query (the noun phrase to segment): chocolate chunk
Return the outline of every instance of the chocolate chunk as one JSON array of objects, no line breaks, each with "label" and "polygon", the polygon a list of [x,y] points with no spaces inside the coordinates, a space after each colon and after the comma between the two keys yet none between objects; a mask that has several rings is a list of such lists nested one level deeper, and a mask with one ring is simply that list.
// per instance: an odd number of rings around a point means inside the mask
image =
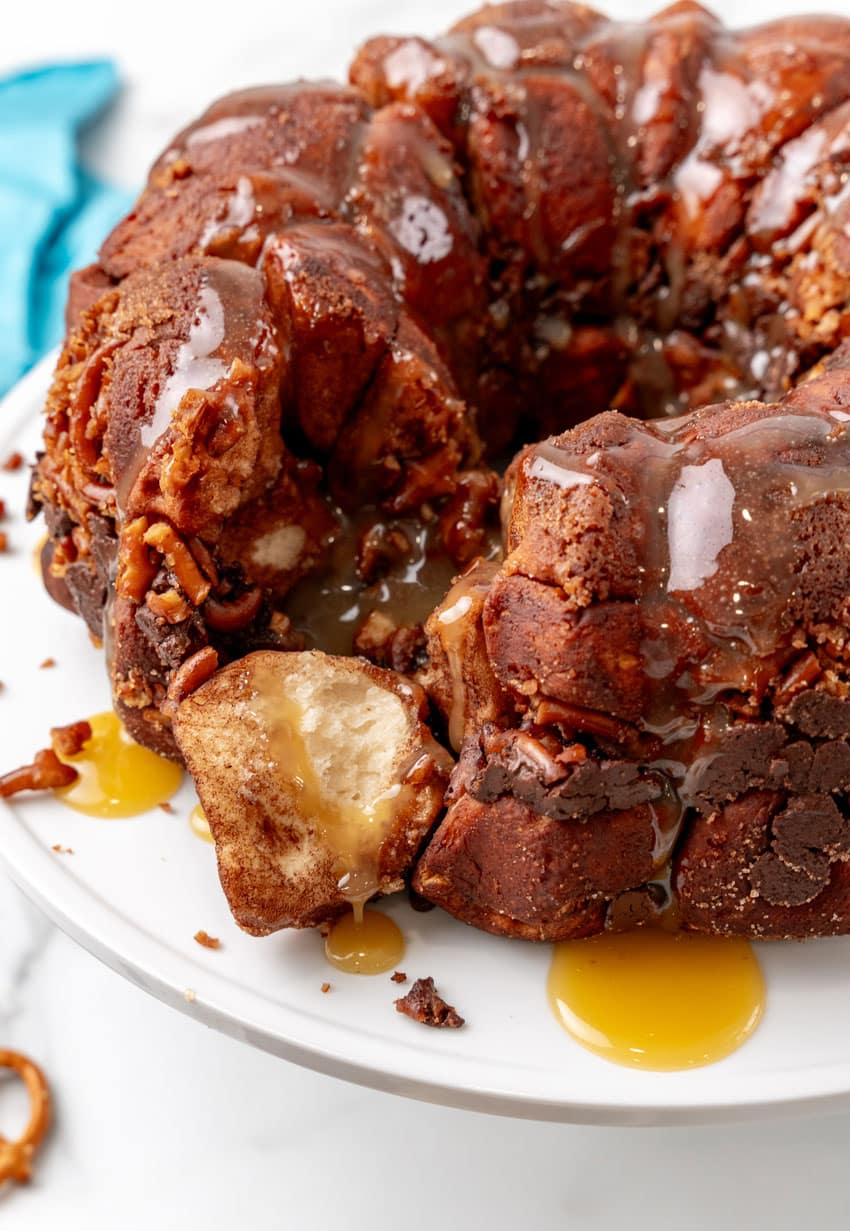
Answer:
[{"label": "chocolate chunk", "polygon": [[522,731],[511,731],[484,742],[485,760],[468,787],[469,793],[482,802],[491,802],[508,794],[530,806],[541,815],[561,820],[589,817],[601,811],[627,809],[661,797],[663,788],[657,776],[630,762],[589,759],[577,764],[561,764],[539,744]]},{"label": "chocolate chunk", "polygon": [[788,719],[805,734],[817,738],[841,739],[850,736],[850,700],[831,696],[824,692],[810,689],[794,698],[788,708]]}]

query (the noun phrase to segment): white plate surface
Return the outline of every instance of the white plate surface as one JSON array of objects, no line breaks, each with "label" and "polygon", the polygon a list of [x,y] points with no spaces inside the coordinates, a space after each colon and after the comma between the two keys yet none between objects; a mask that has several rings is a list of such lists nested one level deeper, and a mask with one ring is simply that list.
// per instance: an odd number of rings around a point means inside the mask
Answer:
[{"label": "white plate surface", "polygon": [[[328,968],[315,933],[279,934],[259,941],[242,934],[232,922],[216,878],[213,848],[192,835],[186,819],[196,799],[188,780],[175,800],[176,816],[157,811],[124,821],[94,820],[78,815],[51,798],[35,797],[0,807],[0,856],[19,885],[73,938],[134,983],[206,1024],[300,1064],[385,1090],[477,1110],[542,1119],[615,1124],[678,1123],[751,1117],[850,1104],[850,939],[760,947],[769,994],[767,1014],[755,1037],[733,1056],[709,1068],[678,1074],[643,1073],[607,1064],[575,1044],[551,1017],[545,993],[549,948],[495,939],[462,926],[439,911],[415,915],[402,899],[386,904],[408,938],[403,967],[411,978],[429,975],[469,1022],[461,1031],[430,1031],[398,1015],[392,1005],[400,990],[387,977],[348,977]],[[83,624],[46,598],[32,560],[44,526],[23,521],[27,473],[0,473],[0,497],[6,502],[12,551],[0,557],[0,772],[26,761],[48,741],[48,729],[109,707],[102,655],[91,646]],[[31,457],[39,444],[39,412],[52,364],[49,359],[25,379],[0,407],[0,460],[15,448]],[[207,951],[192,939],[198,928],[223,939],[220,951]],[[57,660],[52,670],[38,666],[49,655]],[[73,848],[74,855],[56,854],[53,845]],[[326,979],[334,985],[328,995],[319,990]]]}]

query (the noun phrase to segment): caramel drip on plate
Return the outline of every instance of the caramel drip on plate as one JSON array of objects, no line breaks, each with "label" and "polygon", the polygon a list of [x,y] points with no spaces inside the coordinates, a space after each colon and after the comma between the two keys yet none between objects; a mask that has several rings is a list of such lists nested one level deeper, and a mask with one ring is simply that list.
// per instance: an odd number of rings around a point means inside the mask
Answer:
[{"label": "caramel drip on plate", "polygon": [[208,819],[202,806],[199,802],[192,810],[189,816],[189,826],[192,832],[195,836],[208,843],[213,844],[214,840],[212,836]]},{"label": "caramel drip on plate", "polygon": [[137,744],[129,735],[113,711],[95,715],[89,721],[93,734],[78,754],[60,758],[74,767],[78,774],[77,780],[68,787],[57,790],[56,797],[66,806],[90,816],[109,819],[130,817],[144,813],[169,799],[177,790],[182,779],[182,770],[178,765]]},{"label": "caramel drip on plate", "polygon": [[325,953],[328,961],[338,969],[346,973],[371,975],[385,972],[397,967],[404,953],[405,944],[403,935],[392,919],[377,910],[362,911],[359,920],[355,911],[347,912],[332,927],[325,940]]},{"label": "caramel drip on plate", "polygon": [[765,984],[753,947],[745,940],[705,936],[658,927],[643,926],[628,932],[609,932],[591,939],[555,944],[548,979],[548,998],[557,1020],[581,1045],[613,1063],[657,1071],[680,1070],[704,1066],[731,1054],[753,1034],[764,1012]]}]

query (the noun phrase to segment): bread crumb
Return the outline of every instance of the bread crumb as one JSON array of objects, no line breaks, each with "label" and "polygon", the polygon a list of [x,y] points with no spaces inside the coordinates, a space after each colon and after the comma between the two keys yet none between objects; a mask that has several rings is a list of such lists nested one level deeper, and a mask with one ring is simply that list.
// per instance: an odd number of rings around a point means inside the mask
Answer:
[{"label": "bread crumb", "polygon": [[4,499],[0,499],[0,519],[4,519],[6,516],[6,507]]},{"label": "bread crumb", "polygon": [[407,976],[405,972],[399,971],[395,971],[391,976],[391,981],[397,984],[401,984],[407,982]]},{"label": "bread crumb", "polygon": [[0,553],[4,554],[8,552],[9,548],[9,542],[7,533],[3,531],[0,531]]},{"label": "bread crumb", "polygon": [[56,666],[56,662],[55,658],[51,657],[46,657],[39,665],[40,669],[47,669],[52,668]]},{"label": "bread crumb", "polygon": [[186,1002],[191,1003],[195,1002],[196,998],[196,994],[194,990],[187,988],[183,994]]},{"label": "bread crumb", "polygon": [[221,945],[220,939],[210,936],[205,930],[200,930],[194,934],[194,940],[200,945],[209,949],[219,949]]},{"label": "bread crumb", "polygon": [[8,456],[1,466],[3,470],[9,472],[13,472],[20,469],[24,462],[24,457],[19,451],[15,451]]},{"label": "bread crumb", "polygon": [[58,853],[71,855],[75,853],[72,848],[68,847],[64,847],[60,844],[55,844],[51,847],[53,851]]},{"label": "bread crumb", "polygon": [[331,984],[328,982],[324,982],[321,986],[321,992],[327,994],[331,989]]},{"label": "bread crumb", "polygon": [[163,801],[157,805],[162,811],[168,814],[174,814],[175,810],[172,804],[167,801]]}]

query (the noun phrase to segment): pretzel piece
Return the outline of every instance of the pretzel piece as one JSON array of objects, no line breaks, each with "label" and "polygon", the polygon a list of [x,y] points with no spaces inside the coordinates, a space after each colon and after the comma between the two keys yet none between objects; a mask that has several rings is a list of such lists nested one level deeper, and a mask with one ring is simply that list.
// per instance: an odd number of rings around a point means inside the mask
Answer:
[{"label": "pretzel piece", "polygon": [[0,1135],[0,1186],[6,1182],[27,1183],[31,1178],[33,1157],[45,1138],[50,1125],[52,1110],[51,1096],[47,1081],[41,1068],[26,1056],[12,1050],[0,1050],[0,1068],[6,1068],[15,1072],[26,1086],[30,1101],[30,1119],[22,1135],[18,1140],[10,1141]]}]

